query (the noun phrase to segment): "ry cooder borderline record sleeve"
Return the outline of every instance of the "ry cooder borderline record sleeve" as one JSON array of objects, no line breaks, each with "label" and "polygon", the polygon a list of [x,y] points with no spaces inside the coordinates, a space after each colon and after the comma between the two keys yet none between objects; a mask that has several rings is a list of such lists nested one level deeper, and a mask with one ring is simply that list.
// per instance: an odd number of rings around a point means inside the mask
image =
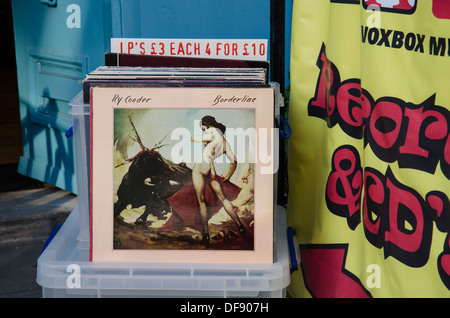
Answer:
[{"label": "ry cooder borderline record sleeve", "polygon": [[155,262],[212,263],[273,263],[273,177],[275,167],[274,89],[267,87],[254,88],[130,87],[92,87],[91,95],[91,261]]}]

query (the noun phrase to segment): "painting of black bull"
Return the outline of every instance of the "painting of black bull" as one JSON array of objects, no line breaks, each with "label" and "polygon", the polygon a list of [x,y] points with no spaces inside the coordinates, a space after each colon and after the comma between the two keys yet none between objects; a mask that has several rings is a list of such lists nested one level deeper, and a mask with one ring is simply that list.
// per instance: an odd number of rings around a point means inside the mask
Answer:
[{"label": "painting of black bull", "polygon": [[138,208],[145,205],[145,212],[136,220],[135,224],[145,224],[149,213],[155,216],[159,219],[165,219],[171,210],[170,205],[166,199],[172,195],[180,189],[183,185],[192,181],[192,170],[182,163],[176,164],[166,159],[157,151],[158,147],[150,149],[146,148],[142,143],[130,117],[130,121],[136,136],[136,140],[142,149],[135,157],[125,160],[132,163],[124,176],[117,190],[118,201],[114,205],[114,219],[130,204],[133,208]]},{"label": "painting of black bull", "polygon": [[182,164],[175,164],[163,158],[160,153],[155,150],[145,149],[135,156],[130,166],[128,171],[124,176],[117,192],[118,200],[114,205],[114,217],[116,217],[130,204],[135,208],[145,205],[145,211],[136,221],[136,223],[145,223],[148,215],[151,214],[161,219],[165,219],[170,211],[170,206],[167,199],[182,187],[186,183],[191,182],[191,169]]}]

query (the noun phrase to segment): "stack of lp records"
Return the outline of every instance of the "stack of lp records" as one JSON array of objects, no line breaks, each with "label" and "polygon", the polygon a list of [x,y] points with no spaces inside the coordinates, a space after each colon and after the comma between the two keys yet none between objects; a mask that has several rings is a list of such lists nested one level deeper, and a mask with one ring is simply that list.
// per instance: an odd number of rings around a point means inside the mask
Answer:
[{"label": "stack of lp records", "polygon": [[88,74],[83,82],[84,101],[90,104],[91,135],[90,182],[91,261],[201,263],[250,263],[273,264],[273,233],[274,189],[273,178],[276,167],[274,123],[274,89],[268,82],[268,62],[233,60],[178,58],[107,53],[105,65]]}]

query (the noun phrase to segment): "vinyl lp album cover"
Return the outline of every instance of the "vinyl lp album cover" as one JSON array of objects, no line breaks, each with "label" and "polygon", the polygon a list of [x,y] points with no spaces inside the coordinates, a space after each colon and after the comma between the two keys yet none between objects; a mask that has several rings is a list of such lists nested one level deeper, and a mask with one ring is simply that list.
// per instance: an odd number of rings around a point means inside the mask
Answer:
[{"label": "vinyl lp album cover", "polygon": [[274,97],[272,88],[163,88],[93,87],[91,93],[91,261],[117,261],[239,263],[273,263],[273,183],[275,142],[273,124]]}]

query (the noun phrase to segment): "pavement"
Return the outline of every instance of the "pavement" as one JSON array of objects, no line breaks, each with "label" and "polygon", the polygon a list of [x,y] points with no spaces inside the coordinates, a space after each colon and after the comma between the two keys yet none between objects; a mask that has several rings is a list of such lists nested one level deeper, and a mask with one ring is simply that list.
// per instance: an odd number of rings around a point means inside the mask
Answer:
[{"label": "pavement", "polygon": [[[42,298],[42,289],[36,282],[37,269],[36,264],[38,258],[44,247],[47,240],[52,232],[58,225],[63,223],[67,217],[77,204],[77,196],[69,192],[36,181],[20,175],[15,176],[13,171],[12,178],[4,178],[6,174],[0,166],[0,176],[3,181],[0,187],[0,298]],[[5,186],[4,180],[8,181],[9,186]],[[11,170],[7,173],[11,175]]]}]

